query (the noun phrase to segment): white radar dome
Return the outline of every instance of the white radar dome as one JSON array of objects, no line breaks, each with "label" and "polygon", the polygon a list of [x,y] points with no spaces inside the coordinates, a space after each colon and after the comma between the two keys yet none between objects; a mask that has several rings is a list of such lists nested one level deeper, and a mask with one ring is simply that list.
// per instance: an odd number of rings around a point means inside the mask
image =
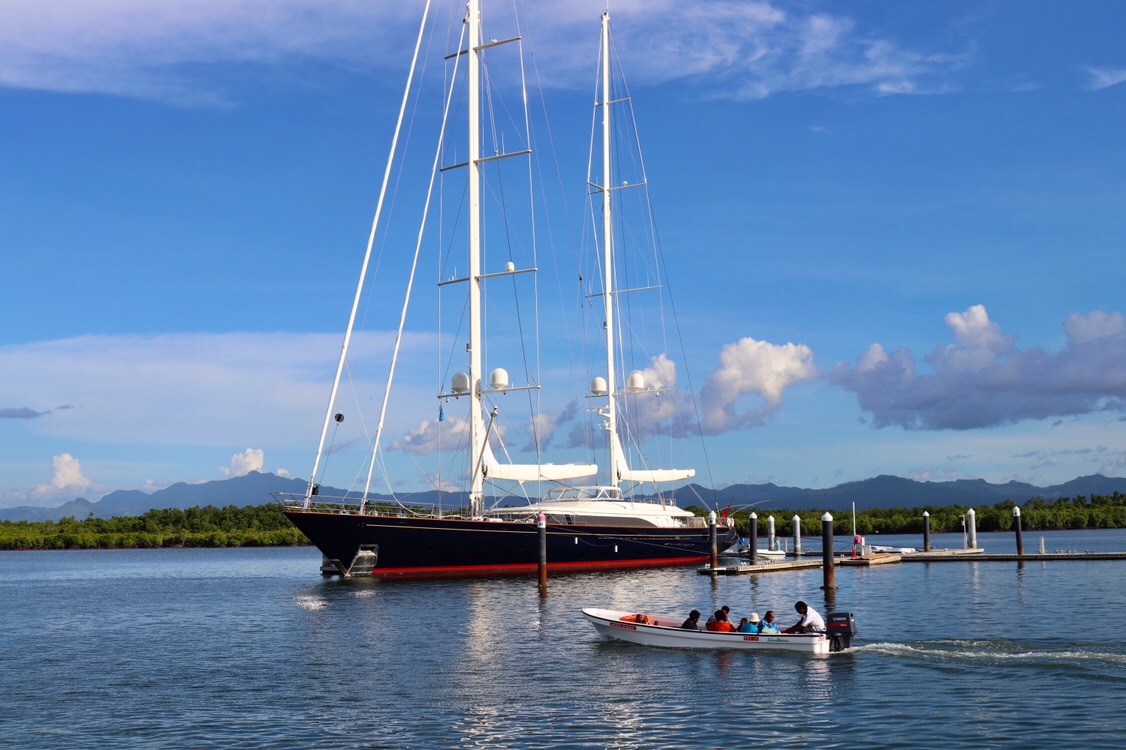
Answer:
[{"label": "white radar dome", "polygon": [[493,389],[501,390],[508,387],[509,383],[509,377],[507,371],[502,368],[496,368],[490,374],[490,384]]}]

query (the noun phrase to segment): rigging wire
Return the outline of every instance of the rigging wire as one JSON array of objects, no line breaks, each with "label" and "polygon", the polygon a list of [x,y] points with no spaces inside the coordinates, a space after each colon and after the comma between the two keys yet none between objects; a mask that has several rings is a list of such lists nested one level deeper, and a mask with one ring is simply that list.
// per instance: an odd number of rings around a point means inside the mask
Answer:
[{"label": "rigging wire", "polygon": [[407,83],[402,99],[390,150],[366,248],[360,276],[355,293],[348,324],[326,412],[313,469],[310,473],[310,482],[306,492],[304,506],[308,508],[312,498],[318,466],[324,448],[324,444],[348,350],[370,260],[375,237],[385,198],[403,121],[409,97],[411,84],[417,63],[431,3],[427,0],[415,45]]},{"label": "rigging wire", "polygon": [[[402,341],[408,307],[416,273],[434,186],[438,172],[444,138],[444,130],[453,93],[453,86],[447,97],[443,114],[443,125],[435,153],[422,216],[420,221],[407,289],[394,344],[390,367],[372,449],[373,455],[361,504],[362,514],[370,488],[375,463],[374,456],[378,452],[379,442],[384,427],[391,388],[396,368],[398,355]],[[427,11],[430,5],[427,1]],[[422,32],[420,29],[420,42]]]}]

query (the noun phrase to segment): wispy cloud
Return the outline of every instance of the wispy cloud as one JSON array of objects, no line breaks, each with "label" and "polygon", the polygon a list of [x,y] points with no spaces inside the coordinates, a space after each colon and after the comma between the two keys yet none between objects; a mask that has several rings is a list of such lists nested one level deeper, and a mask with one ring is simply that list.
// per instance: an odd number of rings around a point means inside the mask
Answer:
[{"label": "wispy cloud", "polygon": [[357,3],[350,0],[288,0],[167,0],[156,4],[142,0],[103,0],[97,3],[75,0],[41,3],[34,0],[13,0],[0,4],[0,83],[12,87],[68,92],[93,92],[166,100],[188,105],[215,105],[226,100],[226,93],[209,81],[209,66],[242,66],[321,62],[351,67],[363,59],[379,64],[379,50],[387,50],[408,19],[418,16],[414,3]]},{"label": "wispy cloud", "polygon": [[[330,65],[346,70],[401,70],[420,16],[421,2],[358,3],[353,0],[165,0],[157,5],[145,0],[60,0],[50,3],[15,0],[0,5],[0,86],[67,92],[93,92],[163,100],[189,105],[218,105],[233,99],[231,71],[274,66]],[[924,93],[943,89],[938,80],[964,63],[964,54],[916,50],[863,29],[851,18],[770,2],[626,0],[614,4],[615,33],[632,81],[651,84],[683,79],[700,80],[704,93],[723,98],[756,99],[778,92],[843,87],[866,87],[875,93]],[[530,3],[526,19],[544,80],[553,86],[580,87],[592,84],[599,10],[587,2]],[[460,3],[452,14],[438,13],[444,27],[447,17],[459,20]],[[434,44],[445,45],[443,30]]]},{"label": "wispy cloud", "polygon": [[0,409],[0,419],[12,419],[29,420],[49,415],[51,411],[36,411],[27,407],[18,407],[14,408],[4,408]]},{"label": "wispy cloud", "polygon": [[1126,323],[1121,313],[1093,312],[1087,315],[1072,313],[1063,325],[1068,342],[1063,350],[1053,355],[1038,348],[1022,350],[1015,346],[1015,337],[1003,333],[999,325],[990,320],[983,305],[947,315],[946,322],[953,332],[954,344],[938,345],[925,359],[934,373],[918,373],[913,353],[903,347],[889,353],[875,343],[852,365],[841,362],[829,374],[829,381],[856,393],[862,409],[870,413],[875,427],[896,425],[909,429],[929,430],[982,428],[1021,421],[1126,409]]},{"label": "wispy cloud", "polygon": [[[95,443],[213,446],[302,444],[321,422],[326,385],[335,365],[340,336],[336,334],[175,334],[155,336],[94,336],[0,347],[0,403],[71,403],[75,408],[58,408],[28,421],[25,428],[46,436]],[[387,350],[391,338],[366,334],[357,340],[355,363]]]},{"label": "wispy cloud", "polygon": [[1089,90],[1099,90],[1125,82],[1126,82],[1126,69],[1115,69],[1088,67],[1088,72],[1090,76],[1087,86]]}]

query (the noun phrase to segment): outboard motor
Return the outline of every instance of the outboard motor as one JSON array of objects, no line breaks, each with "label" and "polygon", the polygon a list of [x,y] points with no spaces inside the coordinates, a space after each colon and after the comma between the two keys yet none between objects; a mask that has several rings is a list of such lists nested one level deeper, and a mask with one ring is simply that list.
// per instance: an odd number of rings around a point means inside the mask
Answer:
[{"label": "outboard motor", "polygon": [[830,640],[830,653],[839,652],[851,647],[852,638],[857,632],[856,622],[852,613],[844,612],[829,613],[826,622],[828,635]]}]

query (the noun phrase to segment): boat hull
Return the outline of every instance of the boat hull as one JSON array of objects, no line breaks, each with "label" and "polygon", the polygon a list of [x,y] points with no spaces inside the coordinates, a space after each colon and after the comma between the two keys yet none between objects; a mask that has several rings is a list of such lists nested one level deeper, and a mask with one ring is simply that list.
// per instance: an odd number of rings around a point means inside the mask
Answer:
[{"label": "boat hull", "polygon": [[[528,523],[379,515],[286,509],[284,513],[343,574],[391,578],[445,578],[537,574],[539,559],[538,527]],[[547,524],[547,572],[557,573],[697,565],[710,559],[710,534],[707,528],[663,528],[587,525]],[[738,541],[733,528],[717,528],[717,540],[721,551]]]},{"label": "boat hull", "polygon": [[674,648],[717,649],[763,651],[786,651],[826,657],[830,652],[830,637],[823,633],[785,634],[773,635],[717,632],[680,629],[678,621],[662,617],[653,618],[654,625],[623,621],[622,617],[632,617],[633,613],[606,609],[584,608],[581,613],[601,634],[611,638],[641,645]]}]

